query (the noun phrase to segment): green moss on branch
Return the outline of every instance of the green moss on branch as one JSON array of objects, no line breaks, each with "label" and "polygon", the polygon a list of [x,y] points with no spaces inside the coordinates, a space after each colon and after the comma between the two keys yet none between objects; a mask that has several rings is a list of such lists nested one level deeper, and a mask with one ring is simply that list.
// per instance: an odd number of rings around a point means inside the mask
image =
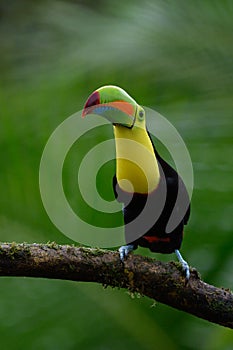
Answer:
[{"label": "green moss on branch", "polygon": [[233,295],[230,290],[218,288],[207,284],[202,281],[196,270],[191,269],[191,276],[187,286],[178,265],[172,262],[168,263],[163,263],[157,260],[135,255],[130,255],[127,259],[124,264],[120,261],[118,252],[90,248],[59,245],[53,242],[46,244],[19,244],[15,243],[4,243],[0,244],[0,276],[15,276],[38,277],[78,281],[94,282],[101,283],[105,286],[119,287],[127,289],[131,293],[139,293],[155,300],[209,321],[226,327],[233,328]]}]

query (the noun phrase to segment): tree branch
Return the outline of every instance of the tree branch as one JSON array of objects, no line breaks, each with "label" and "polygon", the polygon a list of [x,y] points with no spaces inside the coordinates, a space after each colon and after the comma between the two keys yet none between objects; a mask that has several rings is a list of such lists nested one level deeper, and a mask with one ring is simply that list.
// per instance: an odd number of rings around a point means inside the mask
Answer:
[{"label": "tree branch", "polygon": [[226,327],[233,328],[233,294],[228,290],[222,289],[206,284],[200,279],[196,270],[191,269],[191,278],[186,286],[180,264],[175,262],[165,263],[153,259],[131,254],[127,259],[124,264],[120,261],[118,252],[104,250],[70,246],[60,246],[55,243],[45,244],[27,244],[5,243],[0,245],[0,276],[16,276],[39,277],[54,279],[58,279],[101,283],[106,286],[125,288],[133,292],[137,292],[155,300],[209,321]]}]

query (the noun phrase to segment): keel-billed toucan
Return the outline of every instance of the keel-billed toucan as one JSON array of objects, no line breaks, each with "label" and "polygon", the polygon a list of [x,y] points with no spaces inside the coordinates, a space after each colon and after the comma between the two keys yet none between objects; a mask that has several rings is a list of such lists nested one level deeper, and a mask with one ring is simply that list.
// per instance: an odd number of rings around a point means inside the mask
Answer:
[{"label": "keel-billed toucan", "polygon": [[179,251],[182,242],[184,225],[188,222],[190,211],[189,197],[185,185],[175,170],[165,161],[159,155],[146,128],[145,111],[141,106],[122,89],[116,86],[109,85],[101,87],[92,93],[87,100],[82,113],[83,117],[89,114],[97,114],[103,116],[113,124],[116,148],[116,174],[113,180],[114,193],[118,201],[123,203],[123,212],[125,228],[125,237],[127,245],[120,247],[119,251],[122,262],[126,258],[129,252],[140,246],[149,248],[152,252],[167,253],[175,253],[182,265],[187,280],[189,279],[190,273],[188,264],[182,257]]}]

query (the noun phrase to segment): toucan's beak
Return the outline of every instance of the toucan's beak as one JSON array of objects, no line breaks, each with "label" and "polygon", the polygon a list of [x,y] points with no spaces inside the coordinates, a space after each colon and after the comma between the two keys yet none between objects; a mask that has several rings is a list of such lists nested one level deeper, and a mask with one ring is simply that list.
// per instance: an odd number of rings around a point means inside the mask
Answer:
[{"label": "toucan's beak", "polygon": [[117,124],[125,126],[130,128],[134,125],[137,107],[136,102],[134,103],[123,101],[117,101],[101,103],[101,99],[100,94],[97,90],[91,94],[86,102],[82,114],[82,118],[89,114],[97,114],[105,118],[113,124]]}]

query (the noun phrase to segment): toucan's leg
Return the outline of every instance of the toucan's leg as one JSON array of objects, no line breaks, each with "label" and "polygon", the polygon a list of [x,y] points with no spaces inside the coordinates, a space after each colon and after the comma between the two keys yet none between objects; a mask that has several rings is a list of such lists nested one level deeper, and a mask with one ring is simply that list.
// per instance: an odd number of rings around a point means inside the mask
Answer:
[{"label": "toucan's leg", "polygon": [[188,263],[184,260],[180,252],[178,251],[180,250],[175,250],[175,253],[178,259],[182,266],[183,270],[185,274],[186,280],[188,281],[190,277],[190,271]]},{"label": "toucan's leg", "polygon": [[119,249],[120,258],[122,262],[123,262],[129,253],[135,249],[135,248],[134,244],[128,244],[130,245],[121,246]]}]

